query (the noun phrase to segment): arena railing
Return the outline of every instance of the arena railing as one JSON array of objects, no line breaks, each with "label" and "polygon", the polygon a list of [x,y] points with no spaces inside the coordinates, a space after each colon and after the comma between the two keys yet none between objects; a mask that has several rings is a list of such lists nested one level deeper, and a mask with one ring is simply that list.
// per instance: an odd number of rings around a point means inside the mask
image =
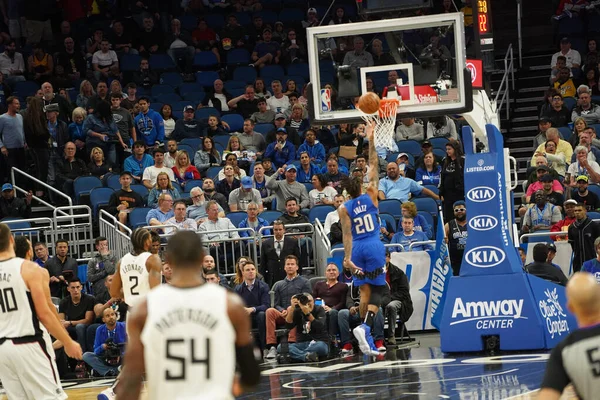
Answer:
[{"label": "arena railing", "polygon": [[104,210],[101,209],[99,216],[99,224],[100,236],[106,237],[112,253],[119,259],[129,252],[131,251],[130,237],[132,232],[129,227],[119,222],[115,217]]},{"label": "arena railing", "polygon": [[[499,115],[504,106],[506,109],[506,120],[510,119],[510,92],[515,90],[514,68],[515,70],[512,44],[510,44],[504,58],[504,74],[495,96],[494,101],[496,105],[496,111]],[[499,97],[502,92],[502,98]]]},{"label": "arena railing", "polygon": [[[344,253],[344,249],[343,247],[339,247],[337,248],[333,248],[330,253],[330,257],[334,257],[339,253]],[[384,244],[385,249],[390,248],[401,248],[403,252],[405,249],[405,247],[401,244],[391,244],[387,243],[389,244]]]},{"label": "arena railing", "polygon": [[[23,228],[15,228],[11,227],[11,231],[14,236],[26,236],[33,246],[36,242],[51,243],[54,241],[53,236],[53,232],[55,228],[53,220],[47,217],[42,217],[38,218],[20,219],[14,221],[13,224],[17,224]],[[50,253],[53,253],[54,249],[53,247],[48,249]],[[7,225],[11,226],[11,221],[6,221]],[[30,225],[27,227],[23,226],[25,225]]]},{"label": "arena railing", "polygon": [[414,247],[414,246],[427,245],[433,245],[434,249],[435,248],[436,242],[435,240],[430,240],[428,241],[418,241],[410,243],[408,251],[412,251]]},{"label": "arena railing", "polygon": [[324,276],[328,257],[331,251],[331,243],[329,239],[325,233],[324,228],[320,221],[316,218],[314,226],[314,246],[316,253],[314,258],[315,262],[315,276]]},{"label": "arena railing", "polygon": [[[317,270],[317,263],[319,259],[316,251],[315,242],[315,228],[313,224],[307,223],[300,223],[298,224],[285,224],[286,231],[285,236],[295,237],[296,236],[304,236],[311,239],[310,244],[306,240],[304,248],[308,255],[308,261],[313,263],[310,266],[303,268],[303,272],[311,270],[316,274]],[[259,229],[258,235],[259,235],[261,239],[259,249],[262,250],[262,245],[265,239],[274,237],[274,234],[266,235],[262,232],[266,230],[273,230],[273,226],[267,226]],[[287,232],[293,228],[308,228],[308,230],[304,232]],[[302,247],[299,248],[302,252]]]},{"label": "arena railing", "polygon": [[[17,180],[21,182],[25,180],[31,181],[31,182],[43,187],[46,192],[50,192],[66,201],[69,207],[73,207],[73,201],[70,196],[67,195],[61,191],[42,181],[19,169],[13,167],[11,170],[11,178],[12,184],[16,191],[24,195],[28,194],[28,189],[23,188],[17,184]],[[32,199],[47,207],[51,208],[53,211],[58,207],[35,195],[35,190],[32,190],[33,194]],[[61,214],[67,215],[64,210],[60,210]],[[36,186],[31,183],[31,187]]]},{"label": "arena railing", "polygon": [[53,231],[54,239],[53,244],[59,239],[68,240],[70,254],[74,254],[78,255],[77,261],[87,261],[94,257],[95,251],[93,229],[92,223],[93,219],[91,208],[85,205],[76,205],[72,206],[54,207],[53,214],[54,229]]}]

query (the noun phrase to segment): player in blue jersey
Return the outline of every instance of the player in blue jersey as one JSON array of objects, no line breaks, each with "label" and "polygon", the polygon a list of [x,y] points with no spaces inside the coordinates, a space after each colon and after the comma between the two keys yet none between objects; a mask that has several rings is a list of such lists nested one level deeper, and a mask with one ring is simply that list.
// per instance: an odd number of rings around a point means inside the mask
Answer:
[{"label": "player in blue jersey", "polygon": [[362,180],[357,178],[347,178],[342,182],[342,186],[347,192],[351,198],[338,209],[342,228],[345,254],[344,267],[353,270],[353,284],[360,287],[360,302],[359,307],[360,315],[364,322],[352,331],[359,342],[360,350],[367,355],[378,355],[371,332],[375,315],[378,313],[386,283],[386,273],[385,269],[386,259],[384,246],[380,239],[380,227],[378,211],[378,192],[379,176],[378,157],[375,149],[374,138],[374,132],[375,122],[367,124],[366,135],[369,141],[369,160],[370,164],[369,181],[366,194],[362,194]]}]

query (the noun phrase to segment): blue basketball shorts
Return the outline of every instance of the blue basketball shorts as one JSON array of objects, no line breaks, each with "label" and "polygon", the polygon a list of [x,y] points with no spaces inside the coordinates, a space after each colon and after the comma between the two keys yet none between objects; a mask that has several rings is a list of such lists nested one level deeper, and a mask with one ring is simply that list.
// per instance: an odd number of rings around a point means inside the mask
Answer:
[{"label": "blue basketball shorts", "polygon": [[[385,248],[382,242],[379,239],[377,240],[357,241],[353,242],[352,256],[351,259],[357,267],[361,268],[365,272],[371,272],[384,267],[386,263]],[[353,275],[353,281],[355,285],[360,286],[365,283],[379,286],[387,284],[385,279],[386,275],[384,271],[376,277],[371,279],[360,275]]]}]

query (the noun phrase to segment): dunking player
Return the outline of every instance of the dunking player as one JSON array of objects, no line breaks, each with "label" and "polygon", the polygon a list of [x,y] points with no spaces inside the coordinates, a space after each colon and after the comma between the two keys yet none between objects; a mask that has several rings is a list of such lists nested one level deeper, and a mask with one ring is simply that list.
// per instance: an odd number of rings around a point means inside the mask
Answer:
[{"label": "dunking player", "polygon": [[367,355],[379,355],[371,334],[374,317],[378,313],[386,283],[385,265],[386,261],[384,244],[380,241],[380,226],[378,212],[378,157],[375,149],[374,136],[375,121],[367,125],[366,134],[369,141],[369,160],[370,164],[369,181],[366,194],[361,194],[362,181],[357,178],[347,178],[342,182],[342,186],[352,198],[338,208],[343,232],[344,246],[345,252],[344,267],[354,270],[353,283],[360,287],[360,302],[359,307],[360,315],[364,320],[363,324],[355,328],[353,332],[359,343],[360,350]]},{"label": "dunking player", "polygon": [[[189,231],[180,231],[169,240],[166,253],[166,260],[172,268],[171,285],[164,285],[151,291],[134,309],[129,322],[129,340],[121,383],[117,389],[118,398],[137,399],[141,389],[142,377],[145,371],[149,399],[186,398],[229,399],[241,394],[242,389],[257,385],[260,377],[260,370],[254,357],[252,340],[250,334],[250,320],[238,296],[230,293],[218,285],[205,284],[202,275],[203,247],[199,235]],[[236,360],[240,368],[239,383],[235,378]]]},{"label": "dunking player", "polygon": [[68,356],[78,359],[82,359],[82,351],[78,343],[71,339],[65,329],[60,323],[50,297],[48,273],[33,262],[15,257],[15,242],[7,225],[0,223],[0,379],[9,399],[66,399],[67,396],[62,389],[55,361],[54,352],[50,342],[45,340],[42,325],[57,339],[61,341]]},{"label": "dunking player", "polygon": [[[150,289],[160,285],[162,278],[161,273],[162,263],[159,257],[149,252],[152,245],[152,236],[150,230],[139,228],[132,232],[131,241],[133,252],[126,254],[119,262],[116,268],[117,272],[114,276],[110,289],[111,298],[123,298],[128,307],[128,318],[126,319],[127,329],[129,329],[129,316],[134,307],[146,296]],[[114,391],[120,380],[120,375],[112,387],[105,390],[98,395],[98,400],[106,400],[115,399]]]}]

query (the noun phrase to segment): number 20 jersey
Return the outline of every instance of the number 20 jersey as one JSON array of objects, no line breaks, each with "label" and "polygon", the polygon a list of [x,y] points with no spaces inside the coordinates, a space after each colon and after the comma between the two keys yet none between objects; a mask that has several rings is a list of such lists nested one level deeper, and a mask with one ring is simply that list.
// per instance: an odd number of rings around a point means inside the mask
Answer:
[{"label": "number 20 jersey", "polygon": [[152,254],[149,252],[144,252],[136,256],[129,252],[121,258],[120,265],[120,272],[122,283],[125,303],[130,307],[134,307],[150,290],[149,281],[149,274],[146,265],[146,261]]},{"label": "number 20 jersey", "polygon": [[371,198],[368,194],[363,194],[355,198],[347,201],[345,205],[351,221],[353,241],[366,240],[373,240],[380,241],[380,226],[378,214],[378,209],[374,204]]},{"label": "number 20 jersey", "polygon": [[145,367],[147,376],[146,385],[148,389],[149,400],[160,399],[208,399],[212,400],[233,399],[231,391],[235,372],[235,345],[236,335],[227,311],[227,291],[219,285],[207,283],[200,286],[188,288],[179,288],[168,285],[161,285],[150,292],[147,296],[147,317],[141,336],[144,347]]}]

